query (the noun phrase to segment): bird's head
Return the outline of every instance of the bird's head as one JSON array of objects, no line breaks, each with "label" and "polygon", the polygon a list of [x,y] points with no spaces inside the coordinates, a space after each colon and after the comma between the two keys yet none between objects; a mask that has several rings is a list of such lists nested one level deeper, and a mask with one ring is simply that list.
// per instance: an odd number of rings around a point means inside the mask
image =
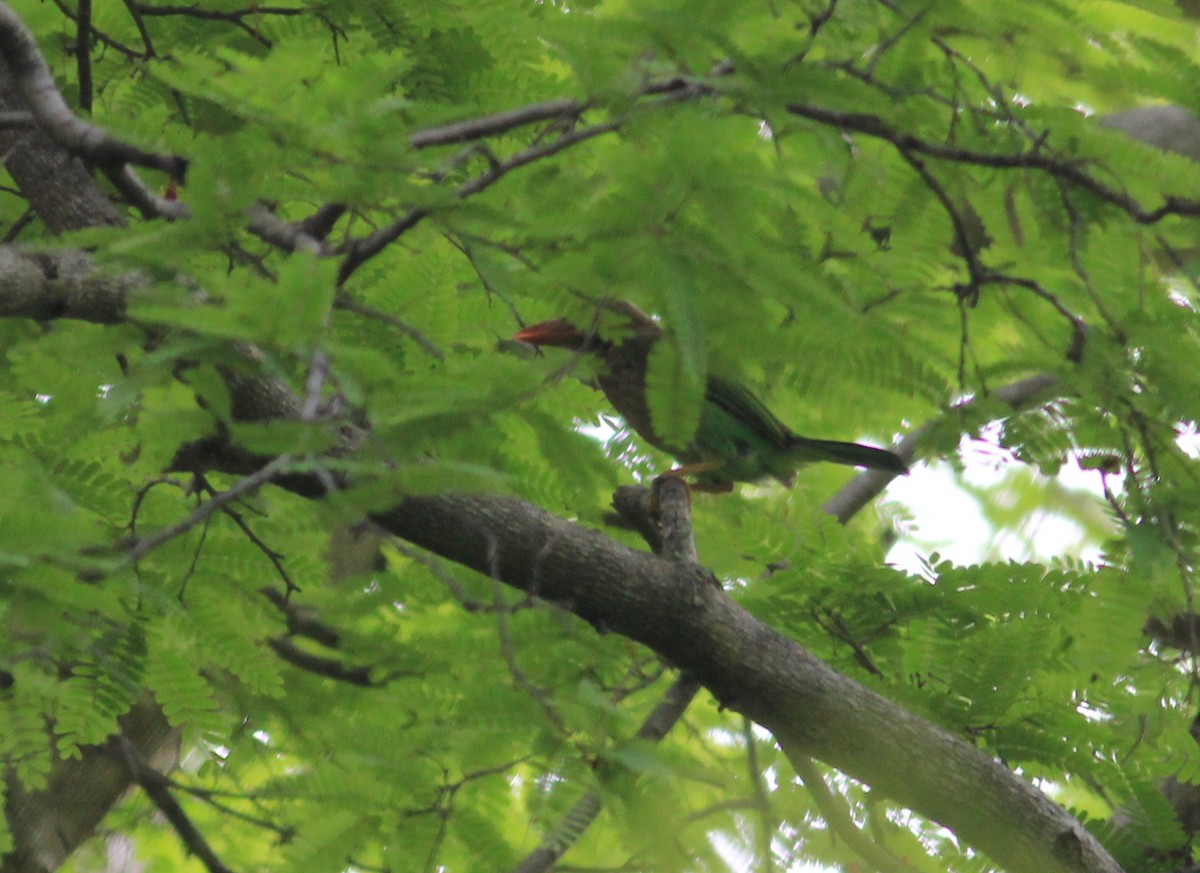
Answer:
[{"label": "bird's head", "polygon": [[653,319],[628,301],[619,300],[605,302],[598,308],[596,316],[586,329],[582,329],[566,318],[556,318],[526,327],[516,333],[512,339],[536,346],[547,346],[587,352],[603,350],[611,345],[603,336],[623,333],[657,339],[662,330]]},{"label": "bird's head", "polygon": [[556,318],[526,327],[519,331],[513,336],[514,340],[536,346],[547,346],[578,350],[588,349],[597,339],[594,333],[590,336],[565,318]]}]

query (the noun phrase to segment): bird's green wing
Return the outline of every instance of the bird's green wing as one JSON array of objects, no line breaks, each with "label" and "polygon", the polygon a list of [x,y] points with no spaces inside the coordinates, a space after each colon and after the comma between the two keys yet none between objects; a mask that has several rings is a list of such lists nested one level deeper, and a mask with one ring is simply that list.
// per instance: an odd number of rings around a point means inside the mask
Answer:
[{"label": "bird's green wing", "polygon": [[706,390],[706,401],[713,404],[738,421],[745,424],[758,436],[769,444],[784,450],[790,447],[793,435],[786,425],[771,412],[761,400],[740,384],[714,376],[709,376]]}]

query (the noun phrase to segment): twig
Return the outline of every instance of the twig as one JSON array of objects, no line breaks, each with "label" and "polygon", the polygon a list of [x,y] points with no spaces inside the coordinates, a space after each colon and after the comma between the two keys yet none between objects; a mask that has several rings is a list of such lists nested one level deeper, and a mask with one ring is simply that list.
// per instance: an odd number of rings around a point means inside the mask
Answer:
[{"label": "twig", "polygon": [[[450,234],[444,236],[450,244],[465,256],[468,263],[475,273],[488,296],[493,297],[503,302],[515,318],[520,322],[520,317],[515,307],[505,294],[499,291],[485,274],[470,244],[464,239],[457,238]],[[526,267],[534,270],[538,268],[523,257],[516,258]]]},{"label": "twig", "polygon": [[350,666],[337,659],[305,651],[286,638],[273,637],[267,640],[268,646],[283,660],[307,672],[350,685],[367,688],[375,688],[385,686],[389,680],[403,674],[394,671],[381,679],[372,678],[373,667],[368,665]]},{"label": "twig", "polygon": [[147,17],[158,16],[180,16],[206,20],[237,22],[247,17],[265,15],[288,16],[301,16],[311,14],[311,10],[304,7],[277,7],[265,6],[255,3],[243,9],[224,11],[207,10],[198,4],[193,4],[182,6],[157,6],[144,3],[136,3],[135,6],[140,14]]},{"label": "twig", "polygon": [[867,61],[865,68],[865,72],[868,77],[873,77],[876,68],[887,52],[901,40],[908,32],[925,18],[929,7],[919,10],[911,16],[893,33],[884,37],[874,49]]},{"label": "twig", "polygon": [[[629,115],[583,128],[573,129],[546,143],[538,143],[522,150],[502,161],[492,161],[488,170],[459,186],[454,195],[459,199],[466,199],[485,190],[510,172],[596,137],[616,131],[628,119]],[[399,219],[367,236],[351,242],[345,249],[345,258],[339,273],[338,284],[342,286],[360,266],[430,215],[433,210],[418,206]],[[712,86],[677,78],[649,86],[642,93],[660,95],[648,108],[657,108],[713,92]],[[726,75],[733,68],[719,64],[712,75]]]},{"label": "twig", "polygon": [[[439,790],[437,798],[431,806],[425,809],[403,812],[405,816],[436,814],[439,820],[439,825],[426,856],[425,870],[430,871],[443,869],[435,860],[445,837],[450,817],[453,812],[455,801],[459,790],[470,782],[491,776],[500,775],[525,762],[525,757],[505,764],[473,771],[456,782],[444,784]],[[357,868],[362,864],[355,864]]]},{"label": "twig", "polygon": [[268,586],[264,586],[258,591],[284,614],[288,634],[309,638],[326,647],[335,649],[339,646],[341,637],[338,629],[313,617],[312,610],[298,606],[289,599],[288,595]]},{"label": "twig", "polygon": [[214,791],[184,784],[164,776],[170,789],[183,792],[227,815],[278,835],[282,844],[288,842],[295,837],[295,828],[278,825],[273,822],[251,815],[222,802],[219,798],[226,797],[236,797],[240,799],[247,799],[248,795],[241,793]]},{"label": "twig", "polygon": [[960,289],[960,297],[969,295],[969,299],[977,298],[986,270],[979,261],[976,252],[978,245],[971,238],[962,215],[939,180],[929,171],[924,162],[911,152],[903,148],[898,148],[900,155],[917,173],[942,206],[951,221],[958,255],[963,259],[967,268],[969,283],[966,289]]},{"label": "twig", "polygon": [[[512,869],[512,873],[544,873],[552,868],[598,816],[602,806],[600,794],[590,790],[578,800],[536,848]],[[662,477],[654,484],[661,516],[668,518],[661,533],[659,554],[673,560],[693,562],[698,560],[690,523],[690,498],[686,483],[676,477]],[[700,683],[688,674],[680,674],[635,733],[637,739],[655,742],[661,741],[682,716],[700,689]],[[646,507],[650,504],[642,501],[639,506]]]},{"label": "twig", "polygon": [[1069,252],[1073,269],[1095,307],[1116,337],[1125,343],[1125,332],[1117,319],[1113,317],[1100,294],[1098,294],[1080,255],[1082,219],[1071,198],[1068,190],[1060,181],[1059,186],[1062,203],[1069,220]]},{"label": "twig", "polygon": [[295,16],[310,14],[311,10],[303,6],[297,7],[277,7],[263,6],[255,3],[245,9],[225,11],[206,10],[198,3],[185,6],[157,6],[141,3],[136,3],[137,11],[143,16],[152,17],[179,16],[212,21],[218,21],[233,24],[266,48],[274,47],[272,41],[263,35],[257,25],[252,25],[246,22],[244,18],[264,15]]},{"label": "twig", "polygon": [[[602,807],[600,794],[590,790],[577,800],[559,822],[534,850],[512,869],[512,873],[544,873],[552,868],[597,817]],[[662,740],[682,716],[699,690],[700,684],[689,676],[681,675],[670,687],[636,732],[635,738],[656,742]]]},{"label": "twig", "polygon": [[291,462],[290,455],[279,455],[256,472],[244,478],[223,492],[219,493],[199,507],[186,518],[175,524],[153,535],[137,540],[124,556],[127,562],[135,562],[170,540],[183,534],[210,518],[213,513],[224,508],[228,504],[255,490],[281,473]]},{"label": "twig", "polygon": [[93,92],[93,84],[90,52],[92,21],[92,0],[78,0],[77,9],[75,51],[79,84],[79,106],[86,113],[91,115]]},{"label": "twig", "polygon": [[761,820],[757,831],[760,860],[758,868],[767,871],[775,870],[772,846],[774,827],[772,820],[774,816],[772,811],[769,797],[763,785],[763,771],[757,755],[757,741],[754,735],[753,723],[750,719],[742,717],[742,735],[746,750],[746,762],[747,778],[751,784],[754,807],[759,814]]},{"label": "twig", "polygon": [[[868,470],[858,475],[823,505],[823,510],[844,524],[863,507],[881,493],[895,475],[887,472],[876,470]],[[1043,374],[1025,378],[993,390],[988,396],[1018,411],[1030,405],[1047,399],[1059,390],[1061,383],[1057,376]],[[896,453],[908,463],[913,461],[914,455],[927,433],[938,424],[935,420],[916,428],[898,442],[892,449]]]},{"label": "twig", "polygon": [[[569,739],[573,734],[565,719],[555,706],[548,692],[532,680],[518,664],[515,650],[509,630],[506,612],[497,610],[497,632],[501,655],[516,685],[534,701],[564,739]],[[500,606],[503,602],[500,598],[500,582],[496,581],[496,605]]]},{"label": "twig", "polygon": [[141,59],[149,59],[155,55],[153,43],[138,4],[133,0],[122,0],[142,40],[144,48],[144,52]]},{"label": "twig", "polygon": [[541,121],[579,118],[588,105],[572,98],[562,98],[528,105],[493,114],[418,131],[410,136],[409,143],[411,147],[418,150],[434,146],[463,143],[490,136],[498,135],[520,126]]},{"label": "twig", "polygon": [[818,769],[810,758],[796,754],[787,754],[788,759],[800,780],[808,790],[822,817],[836,835],[842,838],[850,849],[882,873],[911,873],[911,868],[878,842],[867,837],[855,822],[843,800],[829,789]]},{"label": "twig", "polygon": [[1137,223],[1149,225],[1173,215],[1200,217],[1200,200],[1165,195],[1163,205],[1148,210],[1134,197],[1107,185],[1082,170],[1078,164],[1046,154],[1040,141],[1024,152],[1013,154],[986,152],[938,144],[899,130],[880,117],[868,113],[839,111],[811,105],[793,103],[786,106],[787,111],[795,115],[845,130],[884,140],[903,151],[922,154],[942,160],[998,169],[1037,169],[1086,189],[1101,199],[1123,210]]},{"label": "twig", "polygon": [[853,636],[842,617],[829,609],[818,610],[814,608],[810,614],[818,626],[827,634],[849,645],[853,651],[855,660],[868,672],[879,677],[883,677],[883,673],[874,663],[870,657],[864,645]]},{"label": "twig", "polygon": [[838,0],[826,0],[825,8],[814,14],[809,17],[809,35],[810,39],[815,39],[818,35],[820,31],[832,18],[836,10]]},{"label": "twig", "polygon": [[203,836],[171,793],[170,784],[166,777],[143,762],[132,742],[123,735],[119,739],[121,752],[132,780],[138,784],[171,825],[188,851],[198,857],[210,873],[234,873],[217,856]]},{"label": "twig", "polygon": [[[147,52],[138,52],[96,27],[93,19],[89,29],[92,39],[108,48],[112,49],[127,58],[138,61],[145,61],[154,55],[147,42]],[[64,0],[50,0],[68,20],[78,23],[78,16],[74,7]],[[125,0],[127,8],[129,0]]]},{"label": "twig", "polygon": [[[243,532],[253,545],[261,551],[269,560],[284,583],[287,594],[302,590],[292,579],[283,564],[284,555],[267,545],[253,530],[238,511],[227,504],[221,507],[222,513],[232,520],[239,529]],[[212,497],[217,496],[218,492],[212,487],[204,477],[198,477],[199,487]]]},{"label": "twig", "polygon": [[[545,158],[592,138],[612,132],[618,128],[618,122],[610,122],[568,132],[548,143],[527,148],[505,160],[492,164],[488,170],[460,186],[455,193],[457,198],[466,199],[485,190],[513,170],[537,160]],[[431,210],[422,207],[413,209],[401,218],[367,236],[355,241],[349,246],[338,277],[339,286],[343,285],[360,266],[431,214]]]},{"label": "twig", "polygon": [[334,308],[362,315],[375,320],[381,321],[398,330],[410,338],[433,357],[439,360],[445,360],[445,354],[439,347],[418,330],[401,319],[391,314],[355,301],[348,294],[342,293],[335,299]]},{"label": "twig", "polygon": [[424,565],[429,572],[449,590],[451,594],[468,613],[485,613],[492,612],[513,613],[531,607],[533,603],[532,596],[527,596],[524,600],[514,603],[487,603],[472,597],[455,577],[444,569],[436,558],[422,551],[412,548],[399,539],[393,539],[393,546],[401,554]]}]

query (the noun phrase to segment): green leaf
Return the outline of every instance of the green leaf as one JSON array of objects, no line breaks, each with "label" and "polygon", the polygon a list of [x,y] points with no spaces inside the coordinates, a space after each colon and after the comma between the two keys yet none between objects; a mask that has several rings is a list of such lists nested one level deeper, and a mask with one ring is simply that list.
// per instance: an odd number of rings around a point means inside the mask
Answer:
[{"label": "green leaf", "polygon": [[656,343],[649,357],[646,385],[647,401],[654,430],[664,444],[684,448],[689,444],[699,422],[704,396],[704,375],[688,368],[688,361],[672,341],[665,340]]}]

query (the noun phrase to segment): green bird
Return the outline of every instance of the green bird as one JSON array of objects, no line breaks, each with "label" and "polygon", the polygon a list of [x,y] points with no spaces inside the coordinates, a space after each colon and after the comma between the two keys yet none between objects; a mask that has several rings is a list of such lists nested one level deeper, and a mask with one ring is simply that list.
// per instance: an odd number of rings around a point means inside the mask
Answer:
[{"label": "green bird", "polygon": [[756,482],[770,477],[789,485],[796,468],[814,462],[830,462],[906,474],[909,468],[898,455],[883,449],[852,443],[808,438],[794,433],[744,386],[711,374],[707,377],[705,396],[697,429],[686,446],[661,439],[654,428],[646,397],[646,378],[650,352],[664,331],[655,321],[631,303],[619,301],[606,304],[606,309],[628,319],[617,342],[603,338],[593,329],[583,330],[562,317],[523,328],[513,339],[536,346],[558,347],[597,356],[601,363],[595,382],[628,425],[649,443],[676,457],[685,466],[677,472],[697,475],[697,487],[713,491],[730,490],[734,482]]}]

